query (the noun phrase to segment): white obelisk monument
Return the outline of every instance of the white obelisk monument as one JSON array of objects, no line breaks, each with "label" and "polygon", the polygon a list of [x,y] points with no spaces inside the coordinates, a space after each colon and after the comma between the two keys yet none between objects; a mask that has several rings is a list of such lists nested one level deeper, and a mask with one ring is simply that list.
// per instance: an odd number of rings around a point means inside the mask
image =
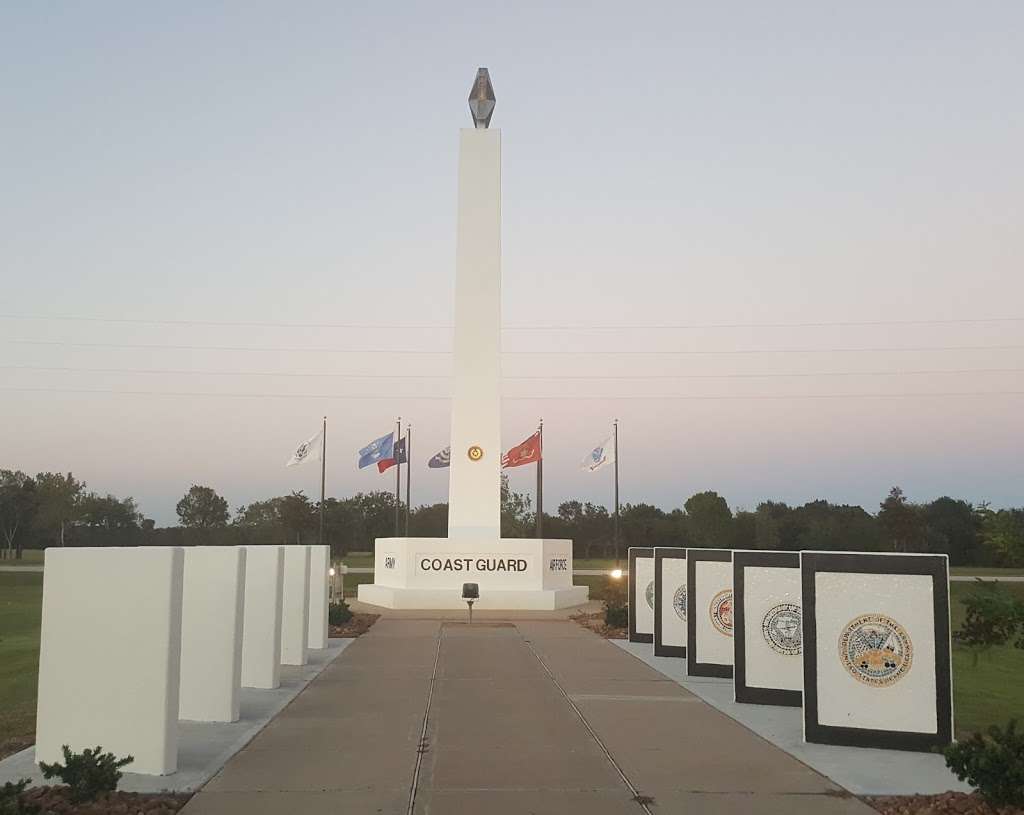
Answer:
[{"label": "white obelisk monument", "polygon": [[464,582],[479,585],[478,608],[507,609],[555,609],[586,602],[588,587],[572,585],[572,545],[570,540],[500,539],[500,460],[501,298],[500,131],[488,128],[495,102],[488,71],[479,69],[469,100],[475,128],[461,130],[459,148],[454,357],[454,390],[452,400],[448,538],[387,538],[375,540],[375,583],[359,586],[359,600],[391,608],[465,609],[461,594]]}]

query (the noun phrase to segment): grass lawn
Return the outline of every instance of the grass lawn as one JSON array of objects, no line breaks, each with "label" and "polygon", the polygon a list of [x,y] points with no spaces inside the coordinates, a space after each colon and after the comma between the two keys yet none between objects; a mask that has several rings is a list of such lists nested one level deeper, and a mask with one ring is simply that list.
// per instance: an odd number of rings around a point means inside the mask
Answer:
[{"label": "grass lawn", "polygon": [[5,742],[12,740],[34,740],[42,589],[42,575],[38,573],[0,573],[0,757],[6,753]]}]

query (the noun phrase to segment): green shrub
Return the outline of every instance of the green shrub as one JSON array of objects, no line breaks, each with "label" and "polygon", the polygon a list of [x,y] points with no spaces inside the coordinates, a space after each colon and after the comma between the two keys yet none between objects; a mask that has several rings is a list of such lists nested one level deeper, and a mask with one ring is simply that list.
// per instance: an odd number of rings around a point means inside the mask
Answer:
[{"label": "green shrub", "polygon": [[1004,729],[997,726],[990,727],[986,734],[976,733],[968,740],[951,745],[944,750],[947,767],[962,781],[966,781],[977,788],[993,807],[1008,806],[1024,807],[1024,732],[1017,731],[1016,720],[1011,720]]},{"label": "green shrub", "polygon": [[49,779],[55,776],[70,787],[71,802],[80,803],[94,800],[102,793],[115,791],[122,776],[120,769],[135,760],[132,756],[119,759],[111,753],[101,753],[102,748],[98,746],[92,750],[87,748],[81,753],[72,753],[67,744],[62,749],[64,757],[64,764],[39,762],[44,778]]},{"label": "green shrub", "polygon": [[597,599],[603,600],[605,607],[605,624],[611,627],[624,628],[628,626],[628,586],[625,579],[616,579],[609,577],[604,585],[597,593]]},{"label": "green shrub", "polygon": [[997,645],[1003,645],[1015,639],[1016,648],[1024,648],[1024,603],[999,583],[981,581],[974,592],[964,598],[965,618],[963,625],[953,636],[955,641],[971,649],[975,666],[980,654]]},{"label": "green shrub", "polygon": [[335,626],[339,626],[343,625],[351,620],[353,616],[351,609],[345,601],[343,600],[330,605],[328,615],[329,624]]},{"label": "green shrub", "polygon": [[27,789],[31,782],[28,778],[15,782],[6,782],[0,789],[0,815],[32,815],[40,810],[37,806],[21,802],[20,796]]},{"label": "green shrub", "polygon": [[628,627],[628,608],[624,606],[620,606],[614,607],[606,606],[605,613],[605,622],[609,627],[622,628]]}]

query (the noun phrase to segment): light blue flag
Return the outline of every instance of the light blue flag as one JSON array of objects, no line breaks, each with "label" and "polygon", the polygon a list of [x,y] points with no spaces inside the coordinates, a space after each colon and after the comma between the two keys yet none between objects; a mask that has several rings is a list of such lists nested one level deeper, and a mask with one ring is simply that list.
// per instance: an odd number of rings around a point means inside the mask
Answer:
[{"label": "light blue flag", "polygon": [[359,456],[358,467],[361,469],[376,463],[383,459],[391,459],[393,455],[394,439],[393,434],[390,433],[373,441],[359,451]]}]

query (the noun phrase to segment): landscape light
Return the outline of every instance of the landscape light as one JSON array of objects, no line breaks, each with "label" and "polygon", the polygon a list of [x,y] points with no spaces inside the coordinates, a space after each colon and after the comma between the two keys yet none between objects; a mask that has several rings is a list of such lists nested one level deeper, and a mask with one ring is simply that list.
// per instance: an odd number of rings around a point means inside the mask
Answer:
[{"label": "landscape light", "polygon": [[614,579],[620,579],[622,576],[622,569],[616,568],[610,572],[610,576]]},{"label": "landscape light", "polygon": [[336,572],[334,567],[329,568],[329,574],[331,577],[335,576]]}]

